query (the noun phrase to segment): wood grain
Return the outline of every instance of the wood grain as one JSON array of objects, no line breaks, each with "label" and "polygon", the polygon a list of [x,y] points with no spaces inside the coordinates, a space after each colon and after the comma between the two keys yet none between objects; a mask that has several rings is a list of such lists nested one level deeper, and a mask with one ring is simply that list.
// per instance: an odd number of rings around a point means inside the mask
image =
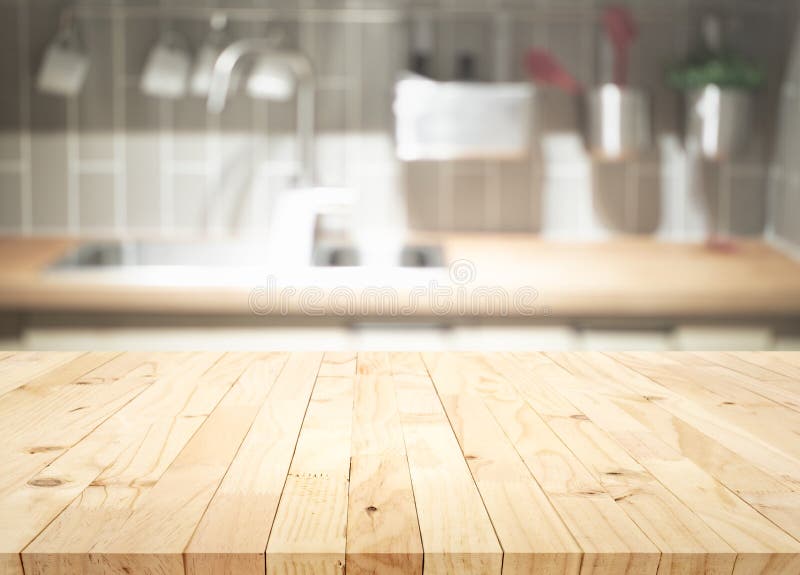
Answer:
[{"label": "wood grain", "polygon": [[316,382],[285,483],[267,547],[266,567],[269,572],[278,575],[344,573],[346,542],[354,377],[337,377],[319,376]]},{"label": "wood grain", "polygon": [[215,370],[211,370],[222,354],[200,353],[196,354],[168,354],[166,367],[151,385],[27,483],[18,495],[19,505],[26,505],[33,513],[25,521],[31,533],[42,532],[23,552],[26,573],[85,571],[103,570],[103,562],[95,562],[89,553],[97,546],[102,547],[117,531],[133,511],[140,497],[154,485],[202,422],[232,381],[221,383],[217,372],[230,366],[227,360]]},{"label": "wood grain", "polygon": [[65,364],[79,357],[82,353],[72,352],[18,352],[0,360],[0,396],[26,384],[38,376]]},{"label": "wood grain", "polygon": [[186,550],[186,573],[194,575],[211,575],[219,572],[249,574],[264,573],[266,547],[302,423],[320,366],[322,353],[293,353],[288,359],[263,404],[220,486],[202,518]]},{"label": "wood grain", "polygon": [[[553,432],[550,421],[561,419],[574,422],[575,410],[561,404],[552,395],[538,393],[530,397],[512,384],[527,380],[528,376],[513,364],[497,356],[490,357],[455,354],[450,357],[466,388],[478,394],[500,424],[533,475],[545,491],[564,522],[574,536],[584,554],[581,569],[597,574],[634,572],[655,573],[659,558],[658,550],[599,483],[588,473],[583,464]],[[586,521],[587,514],[592,515],[592,521]]]},{"label": "wood grain", "polygon": [[220,361],[203,379],[224,392],[224,396],[207,416],[199,427],[152,488],[140,496],[131,512],[122,524],[110,534],[106,534],[91,550],[92,557],[103,566],[102,572],[138,573],[147,572],[151,563],[159,564],[161,573],[183,574],[184,570],[182,555],[189,541],[275,380],[285,360],[281,353],[266,357],[239,356],[229,366]]},{"label": "wood grain", "polygon": [[582,550],[540,486],[535,480],[499,424],[469,383],[482,377],[479,364],[472,362],[464,365],[462,356],[453,354],[425,354],[425,362],[487,510],[504,553],[515,558],[514,564],[504,565],[503,573],[507,575],[531,573],[556,574],[577,574],[581,563]]},{"label": "wood grain", "polygon": [[795,402],[800,388],[800,354],[718,353],[312,353],[140,353],[0,354],[6,375],[20,382],[0,398],[0,575],[144,574],[149,575],[281,574],[432,575],[447,574],[626,575],[797,575],[800,571],[800,460],[796,445],[786,445],[800,425]]},{"label": "wood grain", "polygon": [[4,493],[18,482],[29,478],[42,470],[128,401],[143,391],[153,381],[155,367],[161,363],[157,354],[139,354],[89,353],[16,389],[0,398],[0,411],[8,414],[0,423],[0,436],[5,437],[0,449],[1,456],[8,464],[9,470],[0,480],[0,493]]},{"label": "wood grain", "polygon": [[390,575],[418,575],[422,573],[423,555],[421,539],[399,411],[397,406],[396,391],[388,353],[360,353],[358,359],[358,371],[354,391],[353,419],[346,558],[347,574],[363,575],[378,573]]},{"label": "wood grain", "polygon": [[[585,375],[563,380],[559,391],[586,414],[594,422],[609,433],[645,468],[687,505],[737,552],[734,573],[770,572],[787,574],[800,571],[800,543],[741,499],[704,469],[678,452],[636,420],[597,393],[596,381],[606,381],[602,374],[609,369],[617,372],[617,378],[624,378],[624,370],[618,370],[599,354],[589,354],[585,357],[557,353],[554,359],[568,371]],[[699,398],[700,385],[690,389],[680,385],[682,389]]]},{"label": "wood grain", "polygon": [[448,573],[481,574],[500,573],[502,562],[502,550],[488,514],[426,368],[419,354],[407,353],[396,353],[391,356],[392,369],[397,391],[397,398],[409,464],[424,552],[425,574],[430,575]]}]

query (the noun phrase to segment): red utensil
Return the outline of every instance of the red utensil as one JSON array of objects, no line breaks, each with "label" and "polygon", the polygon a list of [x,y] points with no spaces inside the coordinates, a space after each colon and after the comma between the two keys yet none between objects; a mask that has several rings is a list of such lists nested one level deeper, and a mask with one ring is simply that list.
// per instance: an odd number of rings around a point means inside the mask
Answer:
[{"label": "red utensil", "polygon": [[614,51],[613,78],[614,83],[620,86],[626,86],[628,78],[628,54],[630,46],[637,36],[638,31],[631,12],[627,7],[619,6],[609,6],[603,12],[603,23]]},{"label": "red utensil", "polygon": [[580,84],[557,60],[552,54],[545,50],[537,49],[532,49],[527,52],[525,63],[528,72],[536,83],[558,87],[568,93],[573,94],[578,92],[582,89]]}]

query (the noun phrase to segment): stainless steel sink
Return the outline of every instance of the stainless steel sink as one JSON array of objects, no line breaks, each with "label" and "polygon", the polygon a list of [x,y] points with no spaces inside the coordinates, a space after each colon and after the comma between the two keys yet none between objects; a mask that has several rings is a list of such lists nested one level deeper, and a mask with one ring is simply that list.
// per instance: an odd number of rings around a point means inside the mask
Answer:
[{"label": "stainless steel sink", "polygon": [[266,265],[266,251],[263,243],[227,240],[220,241],[118,241],[85,243],[81,245],[53,264],[52,269],[74,269],[87,268],[94,269],[114,267],[157,266],[229,267],[254,267]]},{"label": "stainless steel sink", "polygon": [[[444,266],[444,257],[440,246],[424,245],[406,245],[396,255],[387,254],[386,259],[390,265],[396,265],[401,267],[420,268],[436,268]],[[313,262],[315,266],[330,267],[347,267],[363,265],[364,261],[362,253],[353,245],[341,244],[318,244],[315,248],[313,256]],[[390,261],[394,258],[398,261]]]},{"label": "stainless steel sink", "polygon": [[[71,251],[51,266],[51,270],[96,270],[112,268],[128,268],[154,266],[184,266],[204,268],[246,268],[255,267],[264,268],[269,265],[268,251],[264,243],[229,240],[223,241],[114,241],[85,243]],[[365,264],[361,253],[351,244],[318,243],[314,248],[309,265],[320,267],[353,267]],[[424,245],[407,245],[402,248],[396,261],[389,261],[389,265],[412,268],[435,268],[444,266],[442,250],[438,246]],[[394,257],[387,254],[387,260]]]}]

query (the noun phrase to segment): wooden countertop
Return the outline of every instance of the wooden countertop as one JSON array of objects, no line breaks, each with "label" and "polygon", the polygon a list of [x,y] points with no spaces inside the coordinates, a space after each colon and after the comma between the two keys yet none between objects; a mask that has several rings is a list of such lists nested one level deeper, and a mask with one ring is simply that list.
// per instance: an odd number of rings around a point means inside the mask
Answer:
[{"label": "wooden countertop", "polygon": [[338,573],[457,574],[631,574],[800,574],[800,353],[449,354],[385,353],[4,353],[0,357],[0,575],[88,574]]},{"label": "wooden countertop", "polygon": [[[630,238],[590,244],[549,242],[526,235],[444,234],[424,238],[442,244],[447,261],[467,260],[473,277],[463,286],[469,294],[500,287],[511,299],[520,289],[535,290],[525,313],[518,314],[511,305],[507,315],[565,318],[608,317],[664,318],[685,317],[800,319],[800,264],[760,241],[740,241],[732,254],[713,251],[700,244],[671,244],[643,238]],[[0,238],[0,309],[19,311],[51,311],[253,315],[251,295],[264,285],[220,286],[155,285],[147,282],[97,282],[90,276],[68,277],[41,274],[43,268],[75,244],[75,240]],[[455,292],[451,292],[451,311],[434,310],[431,296],[415,299],[415,316],[445,317],[459,314]],[[287,316],[303,315],[303,287],[291,293],[281,292],[274,308],[284,310]],[[353,316],[379,315],[373,301],[358,294]],[[336,314],[329,285],[316,305],[327,315]],[[407,286],[397,292],[401,307],[413,297]]]}]

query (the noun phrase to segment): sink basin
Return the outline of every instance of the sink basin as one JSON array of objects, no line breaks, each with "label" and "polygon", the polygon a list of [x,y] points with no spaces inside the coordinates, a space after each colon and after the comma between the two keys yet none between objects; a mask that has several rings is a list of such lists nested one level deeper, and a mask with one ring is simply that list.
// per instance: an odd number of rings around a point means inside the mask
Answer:
[{"label": "sink basin", "polygon": [[[172,266],[206,268],[264,268],[268,266],[269,258],[265,243],[230,240],[220,241],[115,241],[84,243],[54,263],[50,269],[57,271],[147,267],[151,266]],[[364,265],[364,259],[357,249],[349,244],[338,244],[322,243],[315,246],[310,265],[318,267],[354,267]],[[408,245],[402,248],[397,262],[388,262],[394,266],[412,268],[435,268],[444,266],[442,250],[438,246]]]},{"label": "sink basin", "polygon": [[50,280],[74,284],[138,286],[159,286],[189,288],[205,287],[243,289],[269,285],[271,289],[293,289],[348,286],[353,288],[379,286],[405,287],[428,286],[432,280],[444,282],[448,279],[441,249],[435,246],[406,246],[399,254],[361,254],[349,243],[334,245],[323,242],[308,250],[290,243],[283,249],[278,249],[278,259],[275,250],[270,252],[267,242],[227,241],[131,241],[87,242],[70,251],[45,271]]},{"label": "sink basin", "polygon": [[117,241],[87,243],[81,245],[53,264],[52,269],[66,269],[153,266],[231,267],[258,267],[266,265],[266,251],[264,243],[224,240],[226,241]]},{"label": "sink basin", "polygon": [[[314,266],[331,267],[346,267],[363,265],[365,259],[356,247],[352,245],[320,244],[315,247],[313,258]],[[401,249],[396,262],[388,261],[389,265],[397,265],[401,267],[422,268],[438,268],[444,266],[444,257],[440,247],[427,245],[406,245]],[[387,260],[392,258],[388,254]]]}]

